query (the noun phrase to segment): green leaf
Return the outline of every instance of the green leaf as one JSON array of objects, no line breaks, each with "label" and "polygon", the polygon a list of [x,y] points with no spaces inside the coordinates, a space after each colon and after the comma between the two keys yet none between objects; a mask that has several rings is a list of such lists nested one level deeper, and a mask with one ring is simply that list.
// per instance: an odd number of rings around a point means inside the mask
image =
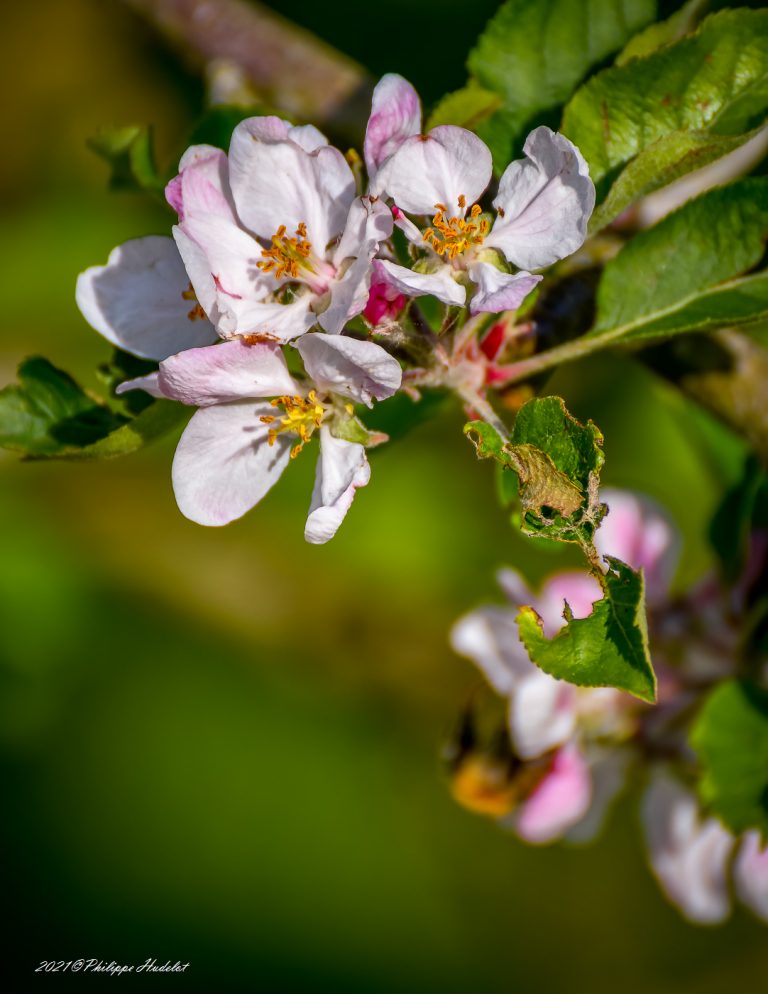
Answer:
[{"label": "green leaf", "polygon": [[656,681],[649,653],[645,616],[644,583],[642,575],[617,559],[606,557],[610,568],[604,578],[604,597],[593,606],[592,613],[585,619],[574,619],[567,604],[563,613],[567,624],[550,640],[544,635],[541,619],[532,607],[522,607],[517,617],[520,637],[532,661],[547,674],[580,686],[595,687],[607,686],[626,691],[643,700],[652,703],[656,700]]},{"label": "green leaf", "polygon": [[691,731],[691,743],[701,763],[702,773],[699,788],[702,799],[724,822],[736,834],[755,827],[768,836],[768,692],[744,681],[729,681],[718,686],[707,699]]},{"label": "green leaf", "polygon": [[597,292],[597,322],[584,341],[585,346],[632,341],[643,338],[668,336],[680,332],[757,320],[768,312],[768,276],[765,272],[743,278],[736,277],[760,262],[768,235],[768,179],[753,178],[712,190],[685,205],[652,228],[637,235],[606,266]]},{"label": "green leaf", "polygon": [[631,39],[616,59],[616,65],[622,65],[634,58],[642,57],[650,54],[662,46],[670,44],[682,38],[693,30],[711,5],[711,0],[689,0],[681,8],[665,20],[650,25]]},{"label": "green leaf", "polygon": [[57,454],[58,458],[82,460],[115,458],[135,452],[177,428],[190,416],[190,409],[184,405],[168,400],[159,399],[154,401],[144,410],[133,419],[92,444],[78,449],[68,448]]},{"label": "green leaf", "polygon": [[88,140],[88,146],[111,165],[110,188],[114,190],[136,190],[162,193],[165,184],[156,167],[153,148],[151,127],[138,126],[108,127],[102,128],[94,137]]},{"label": "green leaf", "polygon": [[768,477],[756,456],[750,455],[746,462],[741,479],[728,490],[713,517],[709,532],[710,541],[719,559],[724,580],[730,585],[735,584],[741,575],[747,560],[751,532],[758,505],[763,512],[768,498]]},{"label": "green leaf", "polygon": [[730,153],[757,135],[762,128],[739,135],[731,136],[716,135],[708,131],[677,131],[671,132],[646,147],[623,169],[611,187],[605,199],[594,211],[589,224],[589,230],[592,235],[611,222],[629,206],[644,196]]},{"label": "green leaf", "polygon": [[425,130],[430,130],[436,126],[449,124],[475,130],[478,125],[501,107],[503,100],[499,94],[484,89],[471,79],[467,86],[442,98],[430,115]]},{"label": "green leaf", "polygon": [[21,362],[18,372],[19,385],[11,385],[0,391],[0,446],[19,452],[29,458],[91,459],[115,457],[135,451],[178,425],[189,412],[182,405],[163,400],[152,401],[130,420],[89,395],[66,373],[58,369],[44,358],[34,357]]},{"label": "green leaf", "polygon": [[480,127],[479,132],[492,147],[496,167],[502,170],[510,160],[515,146],[533,119],[557,108],[570,97],[574,89],[594,66],[619,49],[638,30],[653,20],[656,12],[656,0],[507,0],[491,20],[468,58],[468,69],[482,87],[503,96],[504,108]]},{"label": "green leaf", "polygon": [[32,457],[56,456],[68,449],[89,445],[123,424],[125,420],[92,398],[67,374],[39,356],[23,360],[18,370],[19,384],[5,387],[0,393],[0,445]]},{"label": "green leaf", "polygon": [[[739,146],[765,118],[768,107],[768,11],[737,10],[720,12],[706,19],[696,34],[626,64],[603,70],[579,89],[565,109],[561,130],[578,146],[590,166],[590,173],[600,192],[636,156],[641,157],[611,199],[610,207],[599,207],[592,231],[609,221],[633,199]],[[730,136],[731,141],[706,141],[708,133]],[[685,132],[699,133],[686,140]],[[659,172],[654,182],[654,168]]]},{"label": "green leaf", "polygon": [[592,422],[582,425],[568,413],[560,397],[546,397],[529,400],[518,413],[511,438],[508,442],[491,426],[482,421],[469,422],[464,428],[481,458],[491,458],[517,474],[519,481],[519,496],[522,512],[522,529],[526,534],[590,546],[594,532],[605,512],[598,498],[599,473],[603,462],[602,435]]}]

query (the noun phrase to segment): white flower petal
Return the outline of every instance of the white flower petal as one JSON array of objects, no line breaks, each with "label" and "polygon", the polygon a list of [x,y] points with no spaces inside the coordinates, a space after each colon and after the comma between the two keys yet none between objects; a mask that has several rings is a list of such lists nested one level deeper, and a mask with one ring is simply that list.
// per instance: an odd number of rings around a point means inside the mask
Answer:
[{"label": "white flower petal", "polygon": [[517,309],[528,295],[543,278],[523,271],[512,275],[505,273],[485,262],[475,262],[469,269],[470,277],[477,284],[477,289],[470,302],[469,309],[472,314],[484,312],[493,313]]},{"label": "white flower petal", "polygon": [[520,640],[516,620],[516,611],[493,606],[487,606],[465,615],[453,626],[450,636],[450,641],[454,651],[470,659],[476,664],[490,684],[498,693],[505,696],[511,694],[520,681],[527,679],[537,672]]},{"label": "white flower petal", "polygon": [[563,136],[541,126],[528,135],[524,148],[527,158],[511,163],[502,175],[494,205],[501,212],[485,242],[485,246],[499,248],[510,262],[523,269],[541,268],[569,255],[578,249],[585,239],[587,224],[594,206],[595,190],[585,161],[576,147]]},{"label": "white flower petal", "polygon": [[625,784],[628,761],[628,753],[614,746],[587,756],[592,784],[592,793],[590,805],[584,816],[567,832],[568,842],[579,843],[587,843],[593,841],[601,832],[610,809]]},{"label": "white flower petal", "polygon": [[233,132],[229,154],[230,181],[239,216],[247,227],[261,238],[269,239],[283,224],[291,235],[301,222],[306,224],[309,239],[316,254],[322,258],[329,243],[341,234],[355,193],[354,175],[342,154],[331,146],[321,146],[309,153],[294,141],[279,137],[277,125],[265,125],[263,118],[251,118],[240,123]]},{"label": "white flower petal", "polygon": [[159,373],[156,371],[146,375],[122,382],[114,390],[118,396],[133,390],[142,390],[154,397],[159,398],[163,398],[166,396],[162,390],[159,383]]},{"label": "white flower petal", "polygon": [[400,388],[402,373],[399,363],[380,346],[375,343],[337,335],[329,335],[315,332],[300,338],[296,345],[302,357],[307,372],[320,390],[333,392],[370,406],[374,399],[381,400],[391,396]]},{"label": "white flower petal", "polygon": [[76,303],[89,324],[115,346],[138,356],[158,360],[187,348],[208,344],[216,339],[213,326],[205,319],[191,320],[188,315],[195,304],[181,297],[189,285],[189,279],[178,251],[171,238],[157,236],[150,236],[126,242],[112,251],[106,265],[91,267],[77,278]]},{"label": "white flower petal", "polygon": [[575,746],[569,745],[559,750],[554,757],[552,767],[522,806],[517,819],[515,828],[520,837],[531,844],[546,844],[562,836],[587,813],[591,798],[591,782],[588,767],[583,757]]},{"label": "white flower petal", "polygon": [[510,734],[517,753],[524,759],[540,756],[556,746],[562,745],[570,739],[576,727],[576,691],[572,685],[555,679],[535,668],[529,676],[521,679],[511,693],[509,716]]},{"label": "white flower petal", "polygon": [[163,395],[190,405],[201,407],[247,398],[260,398],[299,393],[299,388],[289,373],[280,348],[276,344],[261,342],[247,344],[240,338],[204,348],[189,350],[168,358],[161,364],[159,372],[159,386]]},{"label": "white flower petal", "polygon": [[434,214],[437,203],[447,206],[449,215],[463,215],[465,211],[458,208],[459,197],[464,197],[466,209],[479,199],[490,181],[492,173],[491,154],[482,140],[465,129],[449,125],[436,127],[426,135],[419,135],[406,139],[397,151],[383,165],[376,179],[376,188],[389,195],[400,209],[413,214]]},{"label": "white flower petal", "polygon": [[701,820],[696,798],[667,774],[659,774],[654,778],[643,799],[642,812],[651,866],[665,894],[690,921],[703,924],[715,924],[723,921],[731,911],[726,877],[727,864],[735,839],[715,818]]},{"label": "white flower petal", "polygon": [[761,846],[760,835],[756,830],[745,833],[734,866],[734,880],[737,894],[741,901],[763,920],[768,922],[768,846]]},{"label": "white flower petal", "polygon": [[442,302],[454,306],[463,306],[466,298],[466,289],[453,278],[451,266],[442,265],[433,273],[420,273],[385,260],[380,260],[380,273],[390,286],[407,296],[414,297],[428,295],[434,296]]},{"label": "white flower petal", "polygon": [[324,424],[320,429],[320,451],[310,509],[305,528],[305,539],[312,544],[323,544],[334,536],[351,505],[356,490],[370,482],[370,469],[363,446],[334,437]]},{"label": "white flower petal", "polygon": [[274,300],[260,301],[234,299],[229,302],[234,316],[238,335],[257,335],[283,343],[287,342],[306,333],[317,321],[317,316],[311,309],[314,299],[312,293],[304,292],[290,303],[284,304]]},{"label": "white flower petal", "polygon": [[173,462],[172,479],[179,510],[189,519],[203,525],[212,526],[224,525],[240,517],[259,502],[279,478],[289,461],[294,438],[279,434],[272,447],[267,442],[268,426],[260,422],[260,416],[274,414],[274,408],[268,403],[239,402],[203,408],[195,413],[180,439]]},{"label": "white flower petal", "polygon": [[375,176],[382,163],[393,154],[408,137],[418,134],[421,128],[421,108],[418,96],[412,85],[401,76],[391,73],[383,76],[374,89],[371,112],[366,130],[364,146],[364,156],[371,188],[375,192]]}]

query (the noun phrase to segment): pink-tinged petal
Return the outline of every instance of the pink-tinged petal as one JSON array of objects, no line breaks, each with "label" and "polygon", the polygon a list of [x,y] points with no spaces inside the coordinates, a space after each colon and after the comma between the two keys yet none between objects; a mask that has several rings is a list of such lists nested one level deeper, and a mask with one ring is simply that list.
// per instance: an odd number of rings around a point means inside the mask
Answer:
[{"label": "pink-tinged petal", "polygon": [[768,846],[761,846],[759,832],[751,831],[744,834],[738,854],[734,864],[734,880],[738,898],[764,921],[768,922]]},{"label": "pink-tinged petal", "polygon": [[510,262],[523,269],[541,268],[569,255],[578,249],[585,239],[587,224],[595,203],[595,190],[585,161],[576,147],[563,136],[540,126],[529,135],[524,147],[526,158],[510,164],[502,175],[494,205],[499,211],[499,216],[485,242],[486,246],[498,248]]},{"label": "pink-tinged petal", "polygon": [[210,154],[191,157],[180,173],[181,213],[180,229],[203,251],[209,271],[218,289],[234,297],[262,297],[272,289],[273,281],[258,268],[257,263],[261,258],[262,248],[249,233],[242,228],[236,215],[228,180],[227,157],[221,150],[213,149]]},{"label": "pink-tinged petal", "polygon": [[464,616],[454,625],[449,638],[454,651],[470,659],[476,664],[492,687],[503,696],[509,695],[520,682],[539,672],[529,658],[520,640],[515,618],[517,611],[488,605]]},{"label": "pink-tinged petal", "polygon": [[195,304],[181,296],[189,288],[189,278],[173,240],[167,237],[149,236],[127,242],[111,251],[107,265],[91,267],[77,278],[76,303],[89,324],[115,346],[141,357],[158,360],[187,348],[208,344],[216,339],[214,328],[205,318],[189,318]]},{"label": "pink-tinged petal", "polygon": [[488,263],[476,262],[470,268],[470,278],[477,284],[477,289],[470,301],[469,309],[472,314],[484,312],[489,313],[498,313],[509,310],[516,310],[527,296],[543,278],[526,272],[521,272],[511,275],[503,272]]},{"label": "pink-tinged petal", "polygon": [[424,248],[425,242],[422,230],[417,227],[397,206],[393,206],[392,211],[395,226],[404,234],[408,241],[420,248]]},{"label": "pink-tinged petal", "polygon": [[556,753],[550,770],[524,803],[517,818],[516,831],[525,841],[534,844],[544,844],[555,840],[563,835],[587,813],[591,798],[591,781],[588,767],[583,757],[574,746],[566,746]]},{"label": "pink-tinged petal", "polygon": [[328,138],[313,125],[304,125],[302,126],[289,126],[288,133],[288,138],[293,141],[306,151],[310,153],[321,147],[328,145]]},{"label": "pink-tinged petal", "polygon": [[247,344],[240,338],[208,347],[190,350],[168,358],[161,364],[159,372],[159,386],[163,395],[189,405],[201,407],[249,398],[273,397],[301,392],[289,373],[279,345],[262,342]]},{"label": "pink-tinged petal", "polygon": [[382,279],[399,292],[410,297],[429,295],[434,296],[442,302],[454,306],[463,306],[466,298],[466,289],[453,278],[451,266],[442,265],[433,273],[420,273],[385,260],[380,260],[381,265],[380,272]]},{"label": "pink-tinged petal", "polygon": [[373,260],[369,296],[362,314],[371,325],[376,326],[387,320],[395,320],[406,306],[406,297],[388,284],[380,275],[380,260]]},{"label": "pink-tinged petal", "polygon": [[656,605],[668,596],[669,586],[678,561],[680,546],[679,534],[661,506],[646,496],[608,488],[601,491],[601,498],[610,508],[595,536],[595,545],[600,556],[608,555],[622,560],[635,569],[644,569],[647,600]]},{"label": "pink-tinged petal", "polygon": [[537,757],[567,742],[573,734],[576,726],[576,688],[572,685],[555,679],[537,670],[517,683],[510,697],[509,722],[511,739],[519,756],[525,759]]},{"label": "pink-tinged petal", "polygon": [[555,575],[547,581],[533,603],[534,607],[541,617],[547,637],[552,638],[565,624],[563,616],[564,602],[567,602],[575,618],[585,618],[590,615],[594,603],[602,598],[602,590],[597,580],[589,574],[575,571],[566,571]]},{"label": "pink-tinged petal", "polygon": [[186,235],[178,225],[172,228],[173,237],[187,273],[190,283],[198,301],[219,335],[224,336],[235,333],[237,329],[237,319],[230,306],[232,298],[218,289],[210,269],[210,265],[205,253],[196,242]]},{"label": "pink-tinged petal", "polygon": [[[367,197],[357,199],[353,202],[342,238],[334,254],[334,265],[342,268],[343,275],[330,284],[330,305],[318,316],[318,323],[327,333],[340,334],[347,322],[362,312],[368,300],[373,259],[379,248],[380,243],[390,236],[392,231],[392,215],[388,207],[381,201]],[[343,263],[350,258],[351,262],[344,270]]]},{"label": "pink-tinged petal", "polygon": [[159,372],[155,371],[147,375],[122,382],[115,389],[115,394],[120,395],[135,390],[142,390],[154,397],[159,398],[163,398],[166,396],[161,387],[159,381]]},{"label": "pink-tinged petal", "polygon": [[315,333],[301,337],[296,346],[302,357],[307,372],[320,390],[332,392],[370,406],[374,399],[381,400],[391,396],[399,389],[402,377],[402,370],[397,360],[375,343],[342,336]]},{"label": "pink-tinged petal", "polygon": [[334,437],[324,424],[320,429],[320,451],[310,509],[305,528],[305,539],[312,544],[322,544],[330,540],[336,533],[350,507],[357,489],[366,485],[370,478],[370,469],[363,446]]},{"label": "pink-tinged petal", "polygon": [[[449,125],[436,127],[428,134],[408,138],[384,164],[379,173],[376,182],[377,189],[390,196],[401,210],[414,214],[434,214],[437,204],[446,205],[449,215],[463,215],[465,210],[480,198],[490,181],[492,173],[491,154],[482,140],[465,129]],[[459,208],[459,197],[464,197],[465,209]]]},{"label": "pink-tinged petal", "polygon": [[233,132],[229,154],[230,181],[239,216],[245,225],[258,236],[268,240],[284,224],[290,236],[302,222],[307,226],[307,236],[316,254],[322,258],[329,243],[342,233],[355,192],[354,176],[342,153],[329,146],[321,146],[309,153],[294,141],[278,135],[279,127],[269,123],[280,119],[251,118],[240,123]]},{"label": "pink-tinged petal", "polygon": [[602,830],[611,807],[625,785],[628,762],[628,753],[615,747],[592,754],[588,754],[588,763],[591,777],[592,793],[590,805],[584,816],[567,831],[567,841],[574,843],[588,843],[596,839]]},{"label": "pink-tinged petal", "polygon": [[721,923],[730,913],[730,900],[727,884],[727,864],[736,840],[715,818],[701,819],[696,798],[667,774],[659,774],[654,779],[645,794],[642,811],[651,867],[662,889],[671,902],[675,904],[686,918],[701,925]]},{"label": "pink-tinged petal", "polygon": [[367,126],[364,144],[364,158],[372,189],[375,193],[375,176],[381,166],[402,144],[407,138],[419,134],[421,127],[421,108],[418,96],[412,85],[401,76],[389,73],[383,76],[374,89],[371,112]]},{"label": "pink-tinged petal", "polygon": [[195,413],[180,439],[173,462],[172,477],[174,490],[179,509],[190,520],[206,526],[222,526],[240,517],[259,502],[279,478],[289,461],[291,448],[296,439],[292,436],[278,435],[273,446],[268,444],[268,426],[260,421],[261,416],[274,414],[274,408],[268,403],[240,402],[202,408]]}]

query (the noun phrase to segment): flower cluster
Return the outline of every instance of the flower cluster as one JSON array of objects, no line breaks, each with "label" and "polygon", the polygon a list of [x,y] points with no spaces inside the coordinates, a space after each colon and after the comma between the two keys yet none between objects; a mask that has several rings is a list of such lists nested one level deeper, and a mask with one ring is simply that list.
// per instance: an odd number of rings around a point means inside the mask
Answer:
[{"label": "flower cluster", "polygon": [[[179,508],[189,519],[207,525],[223,525],[243,515],[266,495],[288,464],[317,435],[321,450],[305,535],[310,542],[325,542],[335,534],[358,489],[371,477],[365,448],[384,439],[361,424],[357,409],[391,397],[405,384],[412,392],[422,382],[454,388],[466,402],[480,401],[490,372],[490,351],[480,343],[481,325],[467,322],[459,343],[448,349],[416,315],[413,299],[425,295],[475,316],[516,310],[542,277],[527,270],[545,268],[581,246],[594,202],[594,188],[581,155],[567,138],[538,127],[525,142],[525,158],[506,167],[488,210],[480,202],[492,176],[490,151],[477,136],[460,127],[442,126],[422,135],[420,102],[412,86],[399,76],[387,75],[376,86],[363,148],[369,186],[363,191],[350,161],[313,126],[295,126],[275,116],[249,118],[235,127],[228,152],[204,144],[187,149],[165,194],[179,218],[171,237],[148,236],[115,248],[106,265],[89,268],[78,280],[77,302],[88,322],[118,348],[159,363],[158,371],[120,385],[119,391],[139,389],[198,408],[179,442],[173,465],[173,485]],[[398,258],[394,228],[404,233],[408,247]]]},{"label": "flower cluster", "polygon": [[737,839],[719,820],[705,814],[687,782],[691,760],[683,723],[708,688],[731,673],[737,627],[727,622],[723,593],[712,579],[702,583],[683,599],[670,599],[669,590],[677,559],[680,538],[658,505],[643,496],[608,489],[601,492],[611,509],[595,539],[599,554],[618,557],[644,572],[654,655],[660,683],[659,705],[653,709],[610,688],[581,688],[553,679],[531,663],[517,631],[516,618],[520,605],[533,604],[550,638],[563,626],[566,603],[575,618],[587,617],[602,593],[599,583],[586,573],[564,572],[550,577],[535,595],[514,571],[502,569],[498,579],[511,605],[481,607],[457,621],[450,636],[454,650],[474,661],[492,689],[506,701],[506,743],[500,749],[498,736],[486,746],[462,730],[463,741],[453,743],[449,753],[453,796],[468,809],[494,817],[528,843],[541,844],[557,840],[588,841],[599,831],[609,805],[625,785],[628,772],[647,760],[652,769],[641,807],[650,865],[665,894],[689,920],[699,924],[718,924],[728,916],[731,906],[729,875],[740,901],[768,922],[768,848],[754,830]]}]

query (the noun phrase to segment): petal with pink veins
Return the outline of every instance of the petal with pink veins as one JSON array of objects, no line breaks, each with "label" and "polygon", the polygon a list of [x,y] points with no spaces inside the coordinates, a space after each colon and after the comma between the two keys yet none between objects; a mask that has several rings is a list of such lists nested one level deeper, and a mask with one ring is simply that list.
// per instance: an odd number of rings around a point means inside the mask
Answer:
[{"label": "petal with pink veins", "polygon": [[453,279],[451,266],[442,265],[436,271],[429,273],[420,273],[386,260],[379,260],[381,264],[380,271],[382,277],[390,286],[407,296],[414,297],[428,295],[434,296],[443,303],[454,306],[463,306],[466,298],[466,289]]},{"label": "petal with pink veins", "polygon": [[310,508],[305,528],[305,539],[312,544],[324,544],[334,536],[350,507],[357,489],[367,485],[371,476],[364,446],[334,437],[324,424],[320,429],[320,451]]},{"label": "petal with pink veins", "polygon": [[175,495],[180,510],[190,520],[206,526],[222,526],[240,517],[257,504],[277,481],[288,463],[294,438],[279,434],[272,445],[268,444],[268,426],[260,421],[261,416],[274,414],[274,408],[269,403],[239,402],[202,408],[193,415],[178,444],[173,463],[172,478]]},{"label": "petal with pink veins", "polygon": [[[492,173],[491,154],[484,142],[470,131],[451,125],[444,125],[435,128],[426,135],[418,135],[407,139],[393,156],[386,161],[379,173],[376,181],[377,189],[386,192],[402,210],[413,214],[434,215],[437,203],[445,205],[449,216],[458,215],[463,216],[466,209],[479,199],[490,181]],[[459,208],[459,198],[464,198],[465,208]]]},{"label": "petal with pink veins", "polygon": [[511,163],[502,175],[494,205],[500,213],[485,241],[485,246],[499,249],[511,263],[523,269],[534,269],[546,266],[573,253],[584,243],[588,221],[594,207],[595,191],[586,163],[578,149],[565,137],[542,126],[530,133],[524,147],[525,159]]},{"label": "petal with pink veins", "polygon": [[364,144],[364,156],[371,189],[376,192],[375,176],[381,166],[402,144],[407,138],[419,134],[421,127],[421,108],[418,96],[412,85],[401,76],[391,73],[383,76],[374,89],[371,112],[367,125]]},{"label": "petal with pink veins", "polygon": [[469,309],[472,314],[485,312],[490,313],[498,313],[509,310],[516,310],[527,296],[543,278],[523,271],[515,274],[508,274],[485,262],[476,262],[469,268],[470,278],[477,284],[477,289],[470,302]]},{"label": "petal with pink veins", "polygon": [[289,373],[280,348],[276,344],[261,342],[247,344],[240,338],[204,348],[188,350],[167,359],[161,363],[159,371],[159,386],[164,396],[191,405],[201,407],[249,398],[273,397],[288,394],[294,395],[300,392],[298,386]]},{"label": "petal with pink veins", "polygon": [[181,296],[189,288],[189,278],[173,239],[159,236],[149,236],[126,242],[112,251],[106,265],[90,267],[77,278],[76,303],[89,324],[115,346],[140,357],[158,360],[185,349],[208,344],[216,340],[215,328],[205,318],[189,317],[195,302]]},{"label": "petal with pink veins", "polygon": [[359,340],[343,336],[312,333],[299,339],[296,346],[302,357],[307,372],[320,390],[332,392],[370,406],[374,399],[381,400],[391,396],[399,389],[402,377],[402,370],[397,360],[376,343]]},{"label": "petal with pink veins", "polygon": [[515,827],[521,838],[532,844],[544,844],[555,840],[563,835],[587,813],[591,798],[591,781],[587,763],[576,747],[568,745],[559,750],[555,755],[550,769],[521,807]]}]

